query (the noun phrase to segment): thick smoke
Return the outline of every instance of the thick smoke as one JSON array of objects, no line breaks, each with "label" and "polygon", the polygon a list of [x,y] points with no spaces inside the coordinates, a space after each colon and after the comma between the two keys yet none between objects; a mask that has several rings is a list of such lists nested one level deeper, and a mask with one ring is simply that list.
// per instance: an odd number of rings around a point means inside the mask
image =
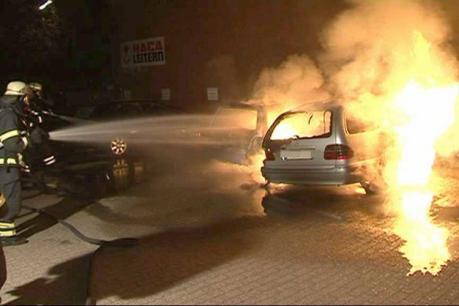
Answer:
[{"label": "thick smoke", "polygon": [[[312,60],[307,55],[293,55],[288,58],[276,68],[267,68],[262,71],[255,85],[252,103],[260,103],[267,107],[269,111],[278,114],[282,112],[296,107],[303,104],[314,103],[328,99],[329,95],[324,88],[324,79],[321,72]],[[274,118],[269,118],[270,123]]]},{"label": "thick smoke", "polygon": [[[370,120],[384,126],[397,124],[398,117],[397,110],[393,108],[393,99],[410,81],[430,86],[450,85],[457,80],[458,64],[450,45],[451,32],[441,9],[436,3],[425,1],[408,1],[387,0],[383,1],[351,1],[352,7],[344,11],[328,25],[320,35],[323,50],[313,61],[309,55],[292,55],[277,67],[263,69],[254,88],[252,103],[262,103],[270,110],[269,124],[279,113],[303,104],[315,105],[329,99],[345,105],[349,112],[362,121]],[[449,155],[459,149],[459,124],[455,123],[439,141],[437,151],[443,155]]]},{"label": "thick smoke", "polygon": [[[424,83],[437,82],[436,86],[449,83],[456,79],[457,63],[448,46],[450,31],[440,10],[434,3],[423,1],[389,1],[354,1],[355,7],[344,12],[324,31],[322,39],[325,51],[321,58],[321,67],[329,79],[328,85],[336,97],[348,104],[353,113],[360,113],[362,118],[370,118],[382,121],[388,118],[380,117],[390,112],[391,103],[395,95],[410,81]],[[373,113],[369,117],[368,112]]]}]

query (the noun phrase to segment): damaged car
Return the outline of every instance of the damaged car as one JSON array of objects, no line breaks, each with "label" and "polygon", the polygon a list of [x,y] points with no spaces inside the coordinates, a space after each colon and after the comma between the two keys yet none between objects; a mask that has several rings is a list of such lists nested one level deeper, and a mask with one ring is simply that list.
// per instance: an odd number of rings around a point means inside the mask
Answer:
[{"label": "damaged car", "polygon": [[265,158],[261,171],[268,183],[279,183],[305,185],[342,185],[360,183],[367,193],[375,193],[381,189],[381,168],[384,145],[384,137],[378,127],[370,122],[365,122],[353,116],[341,106],[329,104],[321,110],[311,110],[307,107],[301,107],[293,111],[286,112],[278,116],[268,130],[263,140],[262,146],[265,152]]}]

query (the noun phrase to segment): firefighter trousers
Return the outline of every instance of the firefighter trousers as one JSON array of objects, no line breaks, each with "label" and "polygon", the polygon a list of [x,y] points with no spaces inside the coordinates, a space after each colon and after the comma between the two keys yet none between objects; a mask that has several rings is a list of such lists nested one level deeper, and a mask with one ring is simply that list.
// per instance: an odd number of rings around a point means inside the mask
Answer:
[{"label": "firefighter trousers", "polygon": [[2,206],[2,210],[7,212],[1,215],[0,216],[0,222],[14,222],[15,218],[19,215],[21,208],[22,199],[21,198],[21,184],[20,179],[9,182],[0,182],[0,191],[5,199],[5,204],[3,208]]},{"label": "firefighter trousers", "polygon": [[[6,262],[3,250],[3,248],[0,241],[0,290],[6,281],[7,277],[7,271]],[[0,299],[0,304],[1,302],[1,297]]]}]

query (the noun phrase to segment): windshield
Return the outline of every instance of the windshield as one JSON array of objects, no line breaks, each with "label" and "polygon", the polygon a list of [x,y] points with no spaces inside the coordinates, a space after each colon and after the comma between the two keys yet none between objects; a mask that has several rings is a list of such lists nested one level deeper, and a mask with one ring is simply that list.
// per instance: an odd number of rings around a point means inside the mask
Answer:
[{"label": "windshield", "polygon": [[281,140],[295,138],[301,139],[308,138],[325,138],[331,136],[331,119],[332,115],[331,111],[316,111],[314,112],[301,112],[287,113],[281,116],[281,119],[277,121],[271,135],[271,140]]}]

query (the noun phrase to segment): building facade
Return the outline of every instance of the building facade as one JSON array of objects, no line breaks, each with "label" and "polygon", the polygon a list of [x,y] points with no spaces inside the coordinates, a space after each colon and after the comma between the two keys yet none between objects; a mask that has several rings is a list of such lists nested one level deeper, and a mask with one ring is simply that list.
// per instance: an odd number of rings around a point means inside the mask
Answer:
[{"label": "building facade", "polygon": [[199,109],[211,107],[216,104],[243,100],[249,98],[254,83],[263,68],[275,66],[284,60],[289,54],[314,53],[320,48],[319,35],[327,21],[343,9],[345,3],[338,1],[306,0],[132,0],[111,0],[110,4],[113,18],[113,75],[125,98],[162,100],[186,109]]}]

